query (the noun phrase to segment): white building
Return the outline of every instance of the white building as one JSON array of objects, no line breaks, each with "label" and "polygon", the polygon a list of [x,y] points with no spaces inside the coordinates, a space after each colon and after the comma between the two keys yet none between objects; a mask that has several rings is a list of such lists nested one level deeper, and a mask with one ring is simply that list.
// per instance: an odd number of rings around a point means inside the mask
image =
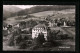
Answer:
[{"label": "white building", "polygon": [[3,30],[7,30],[7,27],[3,27]]},{"label": "white building", "polygon": [[49,23],[49,27],[53,27],[53,23],[49,22],[48,25]]},{"label": "white building", "polygon": [[45,40],[47,40],[47,27],[43,24],[38,24],[40,25],[36,25],[32,30],[32,38],[35,39],[33,38],[38,37],[38,34],[42,32],[44,35]]}]

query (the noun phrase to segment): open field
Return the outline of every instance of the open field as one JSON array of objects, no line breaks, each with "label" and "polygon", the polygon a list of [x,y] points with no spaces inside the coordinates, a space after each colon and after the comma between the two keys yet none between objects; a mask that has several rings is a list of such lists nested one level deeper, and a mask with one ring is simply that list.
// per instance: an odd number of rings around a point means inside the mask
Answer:
[{"label": "open field", "polygon": [[50,15],[55,14],[53,15],[60,14],[68,14],[75,13],[75,10],[73,9],[65,9],[67,10],[57,11],[47,11],[36,13],[31,14],[29,15],[33,15],[38,17]]}]

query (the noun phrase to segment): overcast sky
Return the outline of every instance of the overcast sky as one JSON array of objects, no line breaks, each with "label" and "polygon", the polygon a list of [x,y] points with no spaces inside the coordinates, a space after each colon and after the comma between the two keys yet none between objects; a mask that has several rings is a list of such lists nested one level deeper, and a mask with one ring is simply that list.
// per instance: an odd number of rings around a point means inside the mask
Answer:
[{"label": "overcast sky", "polygon": [[6,6],[15,6],[23,9],[30,8],[36,5],[3,5],[3,7]]},{"label": "overcast sky", "polygon": [[12,5],[23,9],[27,8],[30,8],[34,6],[35,5]]}]

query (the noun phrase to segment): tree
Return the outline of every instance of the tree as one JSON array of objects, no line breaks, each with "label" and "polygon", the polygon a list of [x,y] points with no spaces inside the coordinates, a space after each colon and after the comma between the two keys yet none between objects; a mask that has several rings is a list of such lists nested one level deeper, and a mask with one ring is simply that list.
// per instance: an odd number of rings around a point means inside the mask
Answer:
[{"label": "tree", "polygon": [[29,40],[29,38],[30,37],[26,36],[25,35],[24,40]]},{"label": "tree", "polygon": [[35,39],[36,42],[34,42],[38,45],[43,45],[41,44],[45,42],[44,34],[43,33],[39,33],[38,37],[36,38]]},{"label": "tree", "polygon": [[29,33],[32,33],[32,28],[30,28],[29,31]]},{"label": "tree", "polygon": [[32,19],[26,22],[28,28],[29,27],[33,27],[38,24],[37,23],[37,22]]},{"label": "tree", "polygon": [[20,34],[16,39],[16,44],[18,45],[22,42],[23,42],[22,36]]},{"label": "tree", "polygon": [[17,29],[12,33],[16,36],[21,34],[21,29],[19,28]]},{"label": "tree", "polygon": [[33,40],[32,44],[35,45],[37,45],[37,40],[36,36]]},{"label": "tree", "polygon": [[20,43],[20,45],[19,49],[25,49],[29,46],[26,44],[26,41],[24,41]]},{"label": "tree", "polygon": [[44,41],[45,42],[44,34],[42,33],[41,33],[38,35],[38,39],[41,45]]},{"label": "tree", "polygon": [[8,41],[8,45],[10,46],[14,46],[14,39],[13,34],[12,36]]},{"label": "tree", "polygon": [[[21,40],[20,31],[20,29],[16,29],[13,33],[12,31],[11,37],[10,37],[8,42],[10,43],[7,43],[11,46],[13,46],[15,44],[14,41],[18,42],[18,44]],[[17,39],[16,37],[17,35]],[[15,40],[15,39],[16,39],[17,40]]]},{"label": "tree", "polygon": [[47,41],[49,42],[53,42],[53,38],[54,40],[53,36],[53,32],[49,31],[49,34],[47,36]]},{"label": "tree", "polygon": [[20,28],[26,28],[26,23],[27,22],[24,21],[20,22]]},{"label": "tree", "polygon": [[47,26],[49,25],[47,21],[43,20],[45,21],[39,21],[39,23],[44,24]]}]

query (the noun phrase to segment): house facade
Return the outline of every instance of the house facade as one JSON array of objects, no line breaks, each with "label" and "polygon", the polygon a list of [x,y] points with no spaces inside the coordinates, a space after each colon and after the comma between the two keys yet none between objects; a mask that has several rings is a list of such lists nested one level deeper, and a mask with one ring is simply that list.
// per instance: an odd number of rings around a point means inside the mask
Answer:
[{"label": "house facade", "polygon": [[37,38],[39,34],[39,33],[43,33],[44,35],[45,40],[47,40],[47,27],[45,25],[41,24],[37,25],[32,29],[32,37],[34,40],[35,36]]}]

